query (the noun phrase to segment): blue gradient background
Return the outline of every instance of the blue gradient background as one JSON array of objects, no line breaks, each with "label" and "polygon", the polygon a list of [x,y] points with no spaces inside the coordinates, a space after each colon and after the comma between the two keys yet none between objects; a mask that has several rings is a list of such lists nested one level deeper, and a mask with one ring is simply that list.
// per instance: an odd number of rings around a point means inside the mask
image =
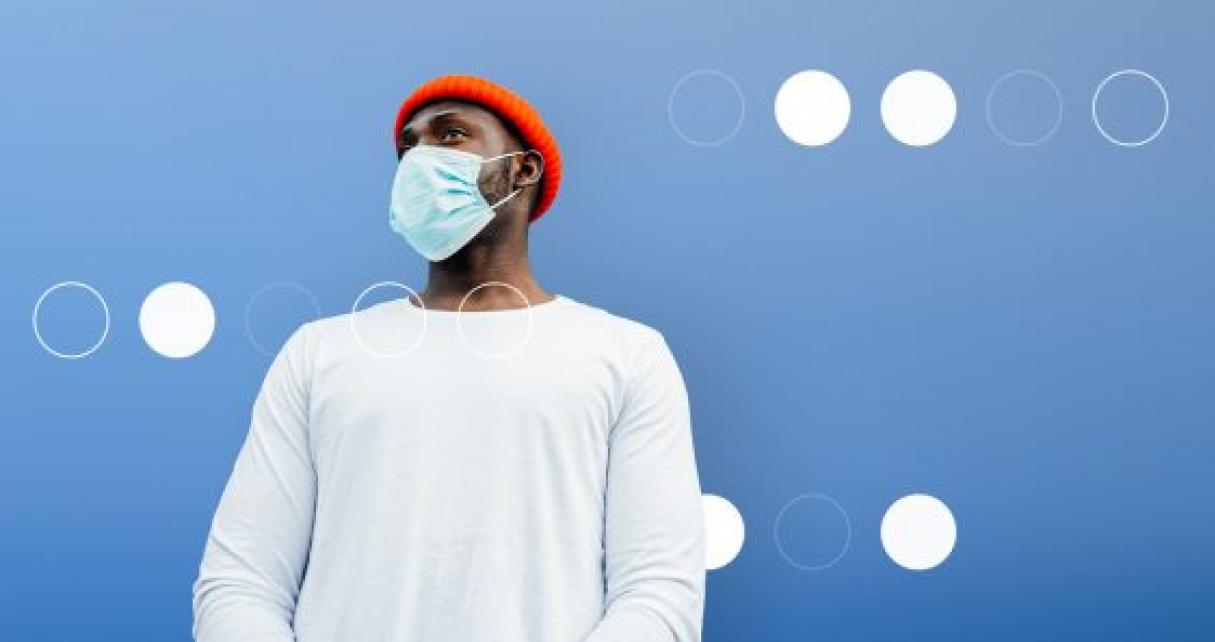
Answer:
[{"label": "blue gradient background", "polygon": [[[295,280],[313,291],[325,315],[344,313],[364,287],[386,278],[421,287],[425,264],[387,229],[387,189],[395,165],[388,135],[396,104],[417,82],[448,71],[482,73],[518,90],[541,108],[563,146],[567,173],[557,205],[532,232],[533,263],[542,285],[660,328],[678,355],[691,394],[703,490],[730,498],[748,520],[741,556],[709,577],[705,638],[709,642],[768,640],[1207,640],[1215,638],[1215,289],[1215,206],[1211,194],[1215,6],[1208,2],[924,2],[577,3],[197,2],[18,0],[0,8],[0,208],[5,226],[0,236],[0,641],[188,640],[191,590],[206,532],[269,360],[246,337],[243,316],[252,294],[271,281]],[[91,358],[64,362],[41,351],[29,327],[32,305],[49,285],[77,278],[100,288],[114,313],[109,339]],[[1165,133],[1147,147],[1120,149],[1100,137],[1088,115],[1093,90],[1105,76],[1127,66],[1151,71],[1168,89],[1173,111]],[[151,353],[138,334],[138,306],[152,287],[180,278],[209,292],[219,314],[215,339],[198,357],[178,362]],[[954,555],[936,571],[908,573],[884,556],[877,533],[885,507],[910,491],[932,493],[951,505],[960,526]],[[802,149],[782,136],[771,113],[776,89],[792,72],[824,68],[845,82],[853,98],[853,121],[834,145]],[[995,79],[1016,68],[1038,68],[1056,81],[1063,96],[1063,126],[1046,145],[1019,149],[998,140],[985,121],[986,96]],[[959,97],[959,121],[940,145],[914,150],[889,138],[877,114],[882,88],[899,72],[935,69]],[[700,67],[719,69],[737,80],[747,99],[739,135],[717,148],[689,146],[674,134],[666,107],[675,82]],[[840,563],[820,572],[797,570],[776,550],[773,526],[781,506],[807,491],[828,494],[848,510],[852,544]],[[738,108],[721,86],[690,84],[675,108],[688,131],[719,132]],[[46,311],[46,330],[65,344],[90,342],[100,327],[93,304],[68,297]],[[1125,102],[1109,94],[1109,121],[1129,130],[1153,126],[1158,105],[1127,93]],[[302,312],[269,305],[254,316],[256,330],[279,341]],[[1012,93],[997,112],[1014,120],[1020,112]],[[804,555],[829,555],[831,546],[807,540]]]}]

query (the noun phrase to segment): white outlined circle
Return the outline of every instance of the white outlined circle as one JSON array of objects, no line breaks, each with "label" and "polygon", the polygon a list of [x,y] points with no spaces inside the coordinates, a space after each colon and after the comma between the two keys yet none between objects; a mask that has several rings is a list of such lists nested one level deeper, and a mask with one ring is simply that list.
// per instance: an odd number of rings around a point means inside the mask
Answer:
[{"label": "white outlined circle", "polygon": [[920,571],[937,567],[949,557],[956,543],[957,529],[955,520],[948,506],[936,497],[924,494],[911,494],[897,500],[888,508],[881,522],[881,543],[888,556],[898,565],[909,570]]},{"label": "white outlined circle", "polygon": [[[36,301],[32,314],[32,325],[35,336],[41,347],[50,354],[61,359],[76,359],[89,356],[99,348],[107,338],[111,322],[111,317],[108,305],[100,292],[87,283],[76,281],[65,281],[53,285],[42,293]],[[85,351],[77,353],[67,353],[56,350],[47,343],[42,335],[39,325],[39,315],[41,307],[47,297],[52,293],[60,289],[69,287],[83,289],[92,295],[101,305],[103,313],[104,323],[103,330],[100,337]]]},{"label": "white outlined circle", "polygon": [[303,285],[293,281],[281,280],[265,284],[251,295],[244,312],[244,325],[246,337],[254,348],[260,353],[269,357],[275,356],[276,351],[268,349],[259,342],[254,335],[252,328],[252,310],[259,299],[271,290],[280,289],[294,290],[304,295],[311,305],[315,312],[314,319],[321,315],[320,305],[314,294]]},{"label": "white outlined circle", "polygon": [[846,87],[834,76],[822,70],[805,70],[792,75],[783,82],[777,92],[774,103],[775,118],[782,133],[793,142],[805,146],[819,146],[834,142],[846,129],[851,116],[851,102]]},{"label": "white outlined circle", "polygon": [[889,83],[883,93],[880,106],[881,118],[889,134],[898,141],[909,146],[921,147],[936,144],[950,132],[956,120],[957,112],[956,96],[947,81],[939,75],[931,71],[916,69],[900,74]]},{"label": "white outlined circle", "polygon": [[173,359],[181,359],[194,356],[207,346],[213,335],[216,323],[215,309],[206,293],[192,283],[173,281],[160,285],[145,297],[139,313],[139,327],[146,344],[154,351],[163,356]]},{"label": "white outlined circle", "polygon": [[[402,283],[391,281],[380,281],[369,286],[360,293],[353,304],[348,319],[349,327],[353,337],[358,345],[368,354],[378,358],[394,359],[406,356],[419,346],[428,332],[428,312],[424,302],[413,289]],[[416,339],[404,351],[384,353],[372,350],[363,340],[355,324],[359,303],[374,289],[388,286],[397,286],[405,290],[411,295],[418,298],[422,315],[422,328]],[[408,297],[404,299],[404,304],[412,306]]]},{"label": "white outlined circle", "polygon": [[[821,493],[812,492],[799,495],[788,502],[778,514],[774,523],[773,534],[777,550],[788,563],[801,570],[819,571],[827,569],[838,563],[845,555],[849,549],[852,537],[852,526],[849,516],[841,504],[829,496]],[[785,548],[781,541],[781,524],[792,507],[796,504],[807,500],[823,502],[837,512],[841,517],[845,532],[844,541],[838,552],[824,562],[812,564],[796,560]]]},{"label": "white outlined circle", "polygon": [[723,497],[711,494],[702,494],[702,506],[706,536],[705,549],[705,568],[710,571],[722,568],[731,563],[741,551],[745,540],[745,523],[741,514],[731,502]]},{"label": "white outlined circle", "polygon": [[[459,335],[465,346],[476,355],[489,359],[498,359],[512,356],[524,348],[530,341],[534,327],[534,310],[530,302],[518,288],[508,283],[500,281],[486,281],[469,290],[462,299],[456,311],[456,322]],[[463,308],[470,296],[478,290],[489,285],[501,285],[510,288],[524,301],[527,311],[527,330],[521,343],[510,350],[502,352],[486,352],[475,347],[468,340],[462,324]]]},{"label": "white outlined circle", "polygon": [[[988,94],[986,104],[986,116],[989,127],[995,135],[1007,144],[1020,147],[1027,147],[1040,145],[1054,136],[1061,126],[1063,115],[1062,95],[1056,83],[1042,72],[1032,69],[1016,69],[1005,74],[994,82]],[[1051,125],[1043,134],[1036,138],[1025,140],[1014,138],[1002,130],[996,123],[993,114],[993,103],[997,92],[1001,86],[1010,80],[1019,77],[1032,78],[1043,82],[1052,92],[1055,99],[1055,116]]]},{"label": "white outlined circle", "polygon": [[[1102,136],[1108,141],[1116,145],[1124,147],[1137,147],[1152,142],[1164,129],[1168,121],[1170,112],[1170,105],[1167,93],[1162,84],[1153,75],[1138,69],[1123,69],[1108,76],[1099,84],[1094,93],[1091,103],[1091,114],[1094,124]],[[1163,104],[1163,113],[1158,127],[1146,138],[1136,141],[1124,141],[1110,134],[1102,125],[1098,116],[1098,103],[1101,93],[1108,83],[1117,78],[1124,76],[1136,76],[1145,78],[1151,82],[1160,94]]]},{"label": "white outlined circle", "polygon": [[[677,81],[669,94],[667,108],[668,119],[677,136],[685,142],[698,147],[714,147],[722,145],[734,137],[741,130],[746,114],[746,101],[744,93],[738,83],[730,75],[715,69],[698,69],[687,74]],[[704,76],[709,76],[721,79],[730,87],[737,96],[739,108],[739,115],[733,127],[723,135],[714,139],[702,140],[690,136],[680,127],[674,114],[674,105],[677,94],[689,80]]]}]

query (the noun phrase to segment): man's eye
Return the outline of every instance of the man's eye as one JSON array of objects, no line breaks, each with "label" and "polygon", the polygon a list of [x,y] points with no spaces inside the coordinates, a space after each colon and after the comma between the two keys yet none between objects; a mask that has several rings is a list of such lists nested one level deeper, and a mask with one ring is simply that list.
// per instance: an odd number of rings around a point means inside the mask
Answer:
[{"label": "man's eye", "polygon": [[443,140],[447,141],[450,140],[455,140],[454,136],[467,136],[466,132],[460,128],[452,127],[444,130],[443,135]]}]

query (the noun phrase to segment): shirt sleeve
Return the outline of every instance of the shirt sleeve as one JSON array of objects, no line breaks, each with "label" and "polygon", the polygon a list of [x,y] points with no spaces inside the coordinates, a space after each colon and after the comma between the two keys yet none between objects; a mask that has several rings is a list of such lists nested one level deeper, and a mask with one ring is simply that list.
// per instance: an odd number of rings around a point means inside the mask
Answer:
[{"label": "shirt sleeve", "polygon": [[693,447],[689,403],[682,375],[665,339],[657,332],[640,353],[624,398],[622,412],[611,431],[605,499],[605,609],[603,617],[584,642],[699,642],[701,638],[705,584],[705,539],[702,500]]},{"label": "shirt sleeve", "polygon": [[295,640],[292,624],[296,601],[307,562],[315,507],[316,477],[309,446],[306,323],[292,334],[267,371],[252,409],[249,427],[214,515],[193,590],[193,636],[200,642],[286,642]]}]

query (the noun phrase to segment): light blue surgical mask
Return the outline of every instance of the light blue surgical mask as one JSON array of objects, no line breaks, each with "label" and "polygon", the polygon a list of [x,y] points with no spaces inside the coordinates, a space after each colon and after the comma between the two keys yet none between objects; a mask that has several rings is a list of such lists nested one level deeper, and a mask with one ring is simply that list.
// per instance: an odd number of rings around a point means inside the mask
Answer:
[{"label": "light blue surgical mask", "polygon": [[473,239],[494,217],[496,208],[519,193],[521,187],[492,205],[488,204],[477,184],[483,163],[526,152],[516,151],[489,158],[451,148],[432,145],[418,145],[408,150],[400,160],[392,188],[389,225],[419,253],[431,261],[440,261],[449,257]]}]

